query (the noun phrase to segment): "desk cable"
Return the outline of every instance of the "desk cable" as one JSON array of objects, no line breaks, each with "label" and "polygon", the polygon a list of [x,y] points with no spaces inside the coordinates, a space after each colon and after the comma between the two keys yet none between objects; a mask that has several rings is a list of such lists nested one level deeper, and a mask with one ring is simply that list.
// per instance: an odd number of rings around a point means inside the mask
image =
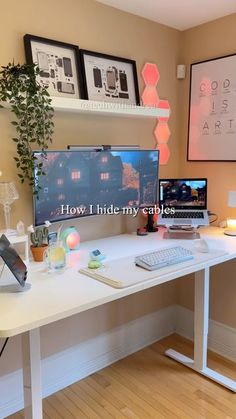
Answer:
[{"label": "desk cable", "polygon": [[7,337],[4,342],[4,343],[0,352],[0,359],[2,355],[6,346],[9,339],[9,337]]},{"label": "desk cable", "polygon": [[[2,355],[9,339],[9,338],[8,336],[5,340],[3,345],[0,351],[0,359]],[[5,265],[5,264],[4,262],[2,269],[0,273],[0,278],[1,278]]]},{"label": "desk cable", "polygon": [[214,216],[215,218],[214,219],[210,221],[210,225],[211,224],[217,221],[218,219],[218,218],[217,214],[213,213],[210,211],[208,211],[208,215],[209,217]]}]

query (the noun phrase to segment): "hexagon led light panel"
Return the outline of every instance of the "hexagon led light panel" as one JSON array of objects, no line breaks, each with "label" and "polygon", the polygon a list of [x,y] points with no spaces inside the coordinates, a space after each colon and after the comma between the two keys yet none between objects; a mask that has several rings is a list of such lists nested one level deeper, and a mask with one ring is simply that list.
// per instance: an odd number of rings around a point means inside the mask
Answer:
[{"label": "hexagon led light panel", "polygon": [[168,141],[171,133],[168,125],[166,122],[162,122],[159,118],[159,121],[156,126],[154,133],[155,136],[158,144],[166,144]]},{"label": "hexagon led light panel", "polygon": [[[160,100],[158,106],[159,108],[164,109],[168,109],[170,112],[170,108],[169,101],[167,100]],[[169,116],[165,117],[159,117],[159,121],[168,121],[169,117]]]},{"label": "hexagon led light panel", "polygon": [[144,106],[157,107],[159,102],[159,97],[156,88],[153,86],[146,86],[143,92],[142,97],[142,102]]},{"label": "hexagon led light panel", "polygon": [[[144,66],[141,73],[145,84],[145,87],[142,96],[142,102],[144,106],[157,107],[161,109],[170,110],[170,106],[168,100],[160,100],[158,94],[156,86],[160,78],[160,74],[158,68],[156,64],[147,62]],[[163,165],[167,164],[170,156],[170,152],[169,148],[167,144],[171,133],[167,123],[169,116],[167,117],[161,117],[157,118],[157,123],[156,127],[154,131],[154,135],[156,142],[156,147],[160,152],[160,164]]]},{"label": "hexagon led light panel", "polygon": [[160,164],[163,165],[167,164],[168,161],[170,156],[170,152],[169,148],[167,144],[158,144],[156,148],[160,151]]},{"label": "hexagon led light panel", "polygon": [[159,80],[160,76],[159,71],[156,64],[150,63],[145,63],[141,73],[144,81],[146,85],[156,86]]}]

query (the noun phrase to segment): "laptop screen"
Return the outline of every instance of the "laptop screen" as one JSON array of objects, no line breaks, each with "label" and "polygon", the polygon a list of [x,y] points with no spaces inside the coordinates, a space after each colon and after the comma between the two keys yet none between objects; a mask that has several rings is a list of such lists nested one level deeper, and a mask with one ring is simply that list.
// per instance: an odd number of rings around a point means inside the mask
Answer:
[{"label": "laptop screen", "polygon": [[173,207],[176,209],[184,209],[189,210],[198,209],[207,210],[207,178],[200,178],[198,179],[163,179],[159,180],[159,205],[163,205],[165,207]]}]

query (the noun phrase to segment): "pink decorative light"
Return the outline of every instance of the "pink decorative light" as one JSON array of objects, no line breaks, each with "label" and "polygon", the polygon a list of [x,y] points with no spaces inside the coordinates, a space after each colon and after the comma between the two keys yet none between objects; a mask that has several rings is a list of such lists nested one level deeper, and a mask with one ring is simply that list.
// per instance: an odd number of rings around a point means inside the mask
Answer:
[{"label": "pink decorative light", "polygon": [[156,86],[159,80],[160,76],[159,71],[156,65],[157,64],[149,63],[145,63],[141,73],[144,81],[146,85]]},{"label": "pink decorative light", "polygon": [[158,143],[157,148],[160,152],[160,164],[162,165],[166,165],[168,161],[170,156],[170,152],[169,148],[167,144],[159,144]]},{"label": "pink decorative light", "polygon": [[68,234],[66,241],[67,246],[72,250],[77,249],[80,242],[80,237],[78,233],[76,232],[72,232]]},{"label": "pink decorative light", "polygon": [[61,240],[66,251],[67,252],[71,250],[75,250],[79,248],[80,240],[80,236],[78,232],[75,227],[72,226],[67,228],[60,234],[60,240]]},{"label": "pink decorative light", "polygon": [[167,123],[165,122],[161,122],[159,118],[159,122],[158,122],[154,132],[154,134],[156,138],[158,144],[166,144],[168,141],[171,133]]},{"label": "pink decorative light", "polygon": [[[158,107],[162,109],[166,109],[170,110],[170,108],[169,101],[167,100],[160,100],[158,106]],[[167,122],[169,118],[169,116],[165,117],[159,117],[159,121],[163,121]]]},{"label": "pink decorative light", "polygon": [[[170,110],[170,106],[168,100],[160,100],[158,94],[156,86],[160,78],[160,74],[158,68],[155,64],[146,62],[144,66],[141,73],[145,84],[145,87],[142,96],[142,102],[144,106],[157,107],[157,106],[162,109]],[[160,151],[160,164],[163,165],[167,164],[170,156],[170,152],[169,148],[167,144],[171,133],[167,123],[170,116],[166,117],[161,117],[157,118],[157,123],[156,127],[154,131],[154,136],[156,141],[155,148]]]},{"label": "pink decorative light", "polygon": [[156,88],[153,86],[146,86],[142,95],[142,102],[144,106],[157,107],[159,102],[159,97]]}]

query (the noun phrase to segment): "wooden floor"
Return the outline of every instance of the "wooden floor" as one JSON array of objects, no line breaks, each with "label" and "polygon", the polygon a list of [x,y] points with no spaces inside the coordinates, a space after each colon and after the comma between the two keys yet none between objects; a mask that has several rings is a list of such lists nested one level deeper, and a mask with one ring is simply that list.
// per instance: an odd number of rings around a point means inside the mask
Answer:
[{"label": "wooden floor", "polygon": [[[169,418],[187,419],[191,418],[200,419],[205,418],[236,419],[236,395],[229,391],[168,358],[163,355],[165,349],[169,347],[182,351],[186,355],[191,356],[193,351],[192,343],[176,335],[173,335],[130,356],[47,398],[43,400],[44,419],[71,419],[75,418],[108,419],[114,418],[121,419],[130,418],[134,419]],[[226,360],[210,352],[209,357],[209,366],[227,374],[232,378],[236,379],[236,364]],[[23,419],[23,412],[8,417],[12,419]]]}]

